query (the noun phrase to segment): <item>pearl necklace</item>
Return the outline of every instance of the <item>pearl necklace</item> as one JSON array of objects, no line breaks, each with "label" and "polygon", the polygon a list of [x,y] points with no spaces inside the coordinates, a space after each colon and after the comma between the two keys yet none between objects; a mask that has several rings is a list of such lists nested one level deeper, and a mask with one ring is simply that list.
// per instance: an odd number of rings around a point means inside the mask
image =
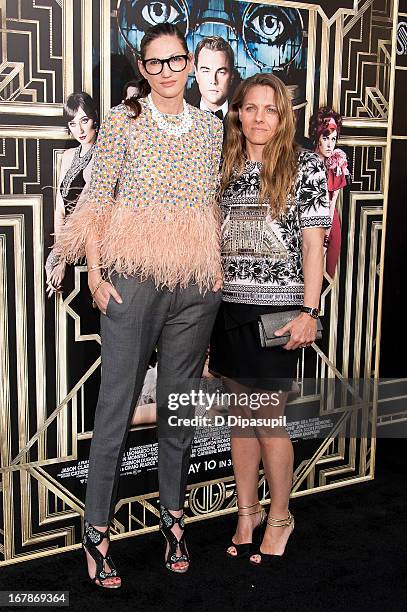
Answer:
[{"label": "pearl necklace", "polygon": [[[160,129],[168,134],[179,138],[182,134],[188,133],[192,125],[192,120],[187,103],[183,99],[183,109],[182,113],[175,115],[165,114],[158,110],[153,101],[150,93],[147,97],[149,107],[151,111],[153,120],[157,123]],[[167,118],[170,117],[180,119],[180,122],[175,123]]]}]

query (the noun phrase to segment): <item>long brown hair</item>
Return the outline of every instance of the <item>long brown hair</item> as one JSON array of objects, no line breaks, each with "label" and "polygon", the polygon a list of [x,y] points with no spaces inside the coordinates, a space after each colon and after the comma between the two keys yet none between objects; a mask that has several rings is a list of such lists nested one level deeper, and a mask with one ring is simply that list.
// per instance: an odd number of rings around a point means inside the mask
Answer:
[{"label": "long brown hair", "polygon": [[239,176],[243,173],[246,157],[246,139],[243,133],[238,111],[243,105],[246,94],[253,87],[258,85],[271,87],[274,91],[275,97],[275,103],[279,118],[279,123],[273,137],[266,145],[263,151],[263,164],[260,176],[260,201],[269,203],[271,216],[275,218],[280,216],[285,212],[287,205],[287,198],[292,192],[297,169],[297,147],[294,140],[295,134],[295,125],[291,102],[287,88],[281,80],[272,74],[263,74],[259,73],[241,82],[235,92],[228,111],[220,193],[222,194],[230,182],[234,171]]},{"label": "long brown hair", "polygon": [[[174,36],[179,40],[185,53],[188,54],[188,49],[185,37],[175,25],[168,23],[162,23],[151,27],[147,30],[142,39],[140,45],[140,56],[141,60],[145,59],[147,47],[154,40],[162,36]],[[133,97],[124,101],[124,104],[132,111],[134,120],[141,114],[141,105],[137,98]],[[143,92],[149,93],[150,88],[147,80],[143,78],[142,80]]]}]

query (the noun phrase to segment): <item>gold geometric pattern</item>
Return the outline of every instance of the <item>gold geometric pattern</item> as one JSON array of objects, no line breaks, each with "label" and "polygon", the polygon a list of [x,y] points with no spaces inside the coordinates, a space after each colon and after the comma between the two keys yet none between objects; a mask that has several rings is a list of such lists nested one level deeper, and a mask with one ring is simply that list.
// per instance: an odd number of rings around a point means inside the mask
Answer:
[{"label": "gold geometric pattern", "polygon": [[[19,0],[9,3],[3,0],[0,3],[0,17],[2,37],[0,64],[0,100],[3,104],[2,112],[13,112],[13,103],[24,105],[28,105],[33,109],[39,104],[38,110],[46,111],[46,105],[62,104],[64,89],[64,84],[61,78],[64,74],[66,83],[70,85],[72,80],[68,73],[70,69],[67,65],[70,57],[63,53],[62,40],[69,46],[69,40],[55,33],[61,32],[62,18],[62,6],[57,1],[51,2],[48,6],[34,0],[30,2]],[[69,34],[70,28],[69,20],[72,16],[69,10],[70,0],[63,2],[67,18],[65,34]],[[27,62],[23,62],[19,59],[25,54],[31,59]],[[5,103],[10,103],[9,108]]]},{"label": "gold geometric pattern", "polygon": [[4,146],[4,156],[0,156],[8,159],[1,163],[0,180],[0,189],[1,193],[18,193],[27,194],[27,191],[40,190],[41,186],[40,181],[40,143],[38,139],[29,139],[24,138],[14,139],[8,138],[3,140]]},{"label": "gold geometric pattern", "polygon": [[343,27],[344,46],[342,50],[343,60],[341,111],[346,117],[367,118],[382,120],[387,120],[388,116],[389,86],[389,67],[391,54],[392,34],[392,2],[388,0],[381,2],[368,1],[359,4],[360,8],[356,15],[345,17]]}]

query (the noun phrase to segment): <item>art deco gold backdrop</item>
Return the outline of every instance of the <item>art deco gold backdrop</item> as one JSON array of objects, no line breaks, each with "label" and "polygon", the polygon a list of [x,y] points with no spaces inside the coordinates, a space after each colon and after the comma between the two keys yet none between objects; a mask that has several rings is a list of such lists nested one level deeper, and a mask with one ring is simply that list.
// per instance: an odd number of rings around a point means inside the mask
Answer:
[{"label": "art deco gold backdrop", "polygon": [[[70,92],[84,90],[94,94],[95,68],[100,61],[100,109],[103,117],[111,103],[110,31],[121,2],[106,0],[0,0],[1,41],[0,72],[0,318],[1,486],[0,565],[59,552],[79,545],[84,504],[81,496],[57,477],[69,462],[87,460],[77,449],[91,437],[89,393],[98,386],[100,338],[82,327],[77,302],[80,287],[86,285],[83,266],[74,268],[74,290],[53,302],[45,298],[43,265],[51,240],[55,194],[61,156],[68,143],[68,134],[62,120],[62,104]],[[348,151],[354,176],[350,191],[340,196],[339,211],[344,235],[339,269],[334,278],[325,277],[322,306],[325,337],[322,346],[314,346],[311,357],[302,357],[299,367],[299,383],[306,375],[318,379],[313,390],[304,390],[295,403],[302,407],[318,405],[320,415],[336,414],[335,424],[308,454],[305,449],[295,469],[293,497],[373,478],[376,397],[355,380],[378,378],[384,244],[392,130],[394,66],[398,2],[389,0],[358,0],[345,2],[272,2],[274,6],[298,8],[306,18],[306,125],[315,108],[329,102],[344,115],[344,130],[339,144]],[[193,521],[235,510],[235,486],[231,475],[212,480],[190,485],[187,514]],[[158,528],[157,492],[150,492],[119,497],[112,531],[119,537]],[[326,392],[330,380],[348,380],[356,410],[345,410],[348,400],[344,393],[342,408]],[[83,354],[91,358],[74,381],[68,374],[68,359]],[[259,488],[263,500],[269,496],[263,479]],[[357,426],[362,437],[353,436]]]}]

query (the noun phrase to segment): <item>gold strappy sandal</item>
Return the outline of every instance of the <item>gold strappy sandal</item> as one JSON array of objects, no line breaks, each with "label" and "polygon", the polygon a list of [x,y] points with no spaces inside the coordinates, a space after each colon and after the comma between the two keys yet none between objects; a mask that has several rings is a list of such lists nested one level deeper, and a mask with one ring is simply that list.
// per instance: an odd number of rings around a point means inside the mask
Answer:
[{"label": "gold strappy sandal", "polygon": [[[283,555],[270,554],[261,552],[260,548],[251,556],[258,555],[261,559],[257,562],[250,559],[248,560],[254,565],[268,565],[282,559]],[[276,527],[283,527],[292,526],[291,533],[293,532],[294,528],[294,517],[288,509],[288,515],[286,518],[280,519],[273,518],[269,516],[267,522],[268,525]]]},{"label": "gold strappy sandal", "polygon": [[[232,541],[229,548],[233,546],[236,550],[236,554],[231,554],[230,552],[226,551],[227,556],[233,559],[245,557],[251,555],[260,541],[261,529],[265,523],[266,513],[259,501],[249,506],[238,506],[238,516],[248,516],[260,513],[260,523],[253,529],[252,542],[246,543],[236,544]],[[242,510],[246,510],[246,512],[241,512]],[[251,508],[257,508],[254,509],[250,511]]]}]

